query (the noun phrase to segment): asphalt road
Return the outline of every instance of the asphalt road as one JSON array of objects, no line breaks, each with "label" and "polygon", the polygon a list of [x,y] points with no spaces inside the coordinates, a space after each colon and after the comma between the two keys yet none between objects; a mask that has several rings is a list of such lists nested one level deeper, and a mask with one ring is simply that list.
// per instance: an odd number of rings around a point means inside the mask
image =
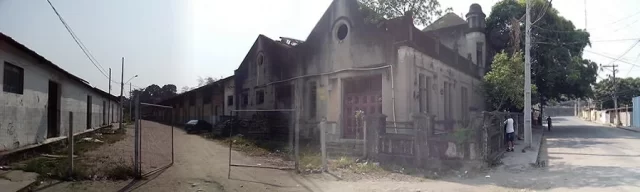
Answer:
[{"label": "asphalt road", "polygon": [[548,190],[561,191],[571,190],[590,191],[640,191],[640,133],[602,125],[584,121],[576,117],[553,117],[552,130],[546,133],[548,150],[549,165],[545,173],[541,174],[539,179],[549,180]]}]

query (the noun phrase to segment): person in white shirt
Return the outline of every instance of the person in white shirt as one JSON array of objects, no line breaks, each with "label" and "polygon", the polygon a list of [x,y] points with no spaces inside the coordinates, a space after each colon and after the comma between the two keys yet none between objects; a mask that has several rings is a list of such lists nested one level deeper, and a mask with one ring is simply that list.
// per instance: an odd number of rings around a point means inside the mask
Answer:
[{"label": "person in white shirt", "polygon": [[514,128],[514,121],[511,117],[507,117],[507,118],[504,122],[504,123],[506,127],[506,138],[508,143],[508,147],[507,151],[509,152],[509,151],[513,152],[514,150],[514,143],[513,145],[515,131]]}]

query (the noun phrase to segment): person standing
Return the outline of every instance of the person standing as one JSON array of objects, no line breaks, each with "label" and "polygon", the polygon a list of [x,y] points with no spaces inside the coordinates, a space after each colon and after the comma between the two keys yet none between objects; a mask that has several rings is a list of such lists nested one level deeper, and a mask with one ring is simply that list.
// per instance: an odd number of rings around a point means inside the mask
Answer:
[{"label": "person standing", "polygon": [[514,142],[513,144],[515,131],[514,128],[514,120],[510,117],[508,116],[506,120],[504,122],[506,129],[506,138],[508,146],[507,152],[511,151],[512,153],[514,150]]}]

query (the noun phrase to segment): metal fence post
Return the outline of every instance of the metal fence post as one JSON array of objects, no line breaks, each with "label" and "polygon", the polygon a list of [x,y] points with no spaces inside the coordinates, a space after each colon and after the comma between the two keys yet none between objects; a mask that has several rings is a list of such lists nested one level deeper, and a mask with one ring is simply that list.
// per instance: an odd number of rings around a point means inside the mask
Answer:
[{"label": "metal fence post", "polygon": [[321,147],[322,165],[322,171],[328,171],[327,168],[327,162],[326,143],[326,119],[323,118],[319,125],[320,127],[320,143]]},{"label": "metal fence post", "polygon": [[74,148],[73,129],[73,112],[69,112],[69,122],[68,137],[68,141],[69,145],[68,150],[69,150],[68,155],[70,165],[69,166],[69,176],[73,176],[74,164],[73,156],[74,152]]},{"label": "metal fence post", "polygon": [[141,172],[139,168],[139,163],[140,165],[139,158],[140,149],[139,136],[139,128],[140,130],[139,121],[140,117],[139,116],[139,98],[140,97],[136,96],[135,101],[135,128],[134,133],[135,131],[134,138],[134,171],[137,178],[141,177]]}]

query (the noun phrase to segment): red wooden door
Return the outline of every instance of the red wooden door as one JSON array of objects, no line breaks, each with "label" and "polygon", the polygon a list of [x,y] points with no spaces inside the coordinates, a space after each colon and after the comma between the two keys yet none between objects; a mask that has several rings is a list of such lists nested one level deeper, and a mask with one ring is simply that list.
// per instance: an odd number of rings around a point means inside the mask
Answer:
[{"label": "red wooden door", "polygon": [[380,75],[374,75],[376,76],[359,77],[346,80],[343,87],[344,88],[343,111],[343,121],[342,125],[343,129],[343,138],[354,139],[363,139],[363,119],[357,122],[356,116],[356,112],[360,110],[364,112],[364,115],[371,114],[378,114],[382,113],[382,92],[381,83],[382,79]]}]

